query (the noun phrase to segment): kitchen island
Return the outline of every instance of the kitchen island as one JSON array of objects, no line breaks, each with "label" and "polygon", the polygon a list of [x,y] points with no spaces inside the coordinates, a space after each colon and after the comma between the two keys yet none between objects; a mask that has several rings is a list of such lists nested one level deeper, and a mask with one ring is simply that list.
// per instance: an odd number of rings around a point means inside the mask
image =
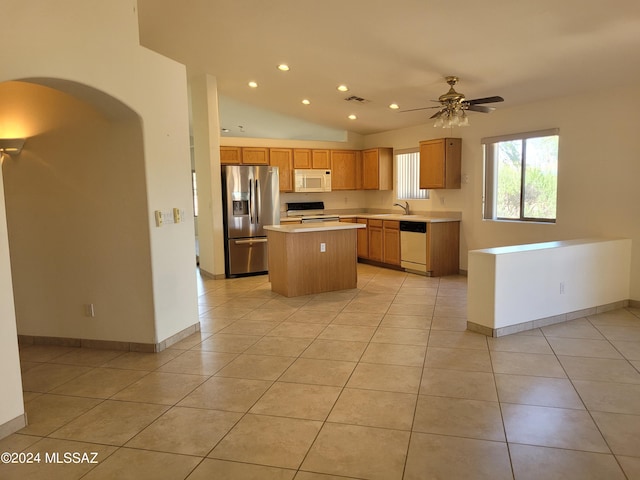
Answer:
[{"label": "kitchen island", "polygon": [[266,226],[268,245],[268,263],[269,277],[273,291],[287,297],[291,297],[340,290],[357,288],[357,229],[367,227],[363,223],[323,222],[319,223],[287,224]]}]

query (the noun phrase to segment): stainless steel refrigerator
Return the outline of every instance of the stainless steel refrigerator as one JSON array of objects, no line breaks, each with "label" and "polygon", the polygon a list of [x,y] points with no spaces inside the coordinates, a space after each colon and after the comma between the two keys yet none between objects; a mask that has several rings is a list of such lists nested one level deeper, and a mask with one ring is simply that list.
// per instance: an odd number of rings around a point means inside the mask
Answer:
[{"label": "stainless steel refrigerator", "polygon": [[222,166],[222,181],[223,211],[225,238],[225,271],[227,277],[232,277],[264,273],[268,272],[267,237],[263,226],[268,225],[276,225],[280,223],[279,178],[278,167],[264,166]]}]

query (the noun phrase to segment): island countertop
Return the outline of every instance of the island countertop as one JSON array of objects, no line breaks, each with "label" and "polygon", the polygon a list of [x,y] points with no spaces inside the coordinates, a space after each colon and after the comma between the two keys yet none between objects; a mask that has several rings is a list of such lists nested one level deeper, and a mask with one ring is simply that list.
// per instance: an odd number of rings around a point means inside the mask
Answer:
[{"label": "island countertop", "polygon": [[337,230],[342,230],[366,228],[365,224],[342,222],[335,221],[333,222],[323,222],[301,223],[291,223],[285,224],[264,226],[264,229],[270,231],[274,231],[286,233],[296,233],[313,232]]}]

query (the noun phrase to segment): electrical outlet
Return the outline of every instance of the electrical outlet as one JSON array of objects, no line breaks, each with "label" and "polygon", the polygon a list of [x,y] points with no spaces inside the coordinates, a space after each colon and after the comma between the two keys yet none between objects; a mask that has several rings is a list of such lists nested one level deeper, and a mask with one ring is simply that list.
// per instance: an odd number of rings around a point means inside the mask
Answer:
[{"label": "electrical outlet", "polygon": [[320,243],[320,252],[326,252],[326,244],[324,243]]}]

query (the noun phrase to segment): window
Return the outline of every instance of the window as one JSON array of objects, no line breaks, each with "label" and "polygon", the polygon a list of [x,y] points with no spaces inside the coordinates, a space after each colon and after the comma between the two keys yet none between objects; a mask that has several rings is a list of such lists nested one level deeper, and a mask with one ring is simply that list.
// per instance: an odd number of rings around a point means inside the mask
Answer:
[{"label": "window", "polygon": [[559,140],[558,129],[548,130],[481,139],[484,146],[485,170],[484,219],[549,222],[555,222],[557,202],[558,140]]},{"label": "window", "polygon": [[396,154],[397,176],[397,198],[402,200],[419,199],[429,199],[428,190],[419,188],[419,180],[420,158],[419,150],[406,150]]}]

